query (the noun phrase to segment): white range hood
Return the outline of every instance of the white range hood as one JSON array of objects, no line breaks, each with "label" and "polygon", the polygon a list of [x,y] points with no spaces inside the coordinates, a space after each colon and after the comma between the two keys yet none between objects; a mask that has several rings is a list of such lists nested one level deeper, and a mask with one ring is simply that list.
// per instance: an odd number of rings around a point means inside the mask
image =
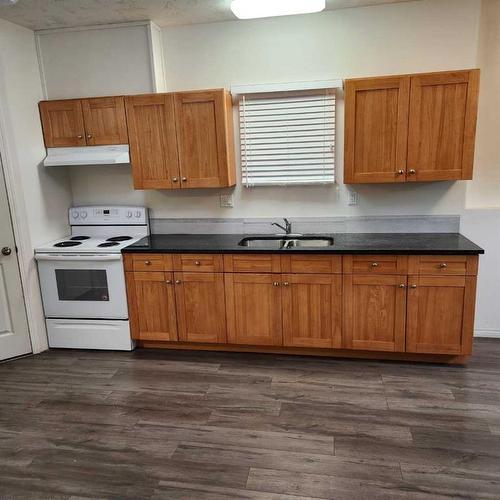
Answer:
[{"label": "white range hood", "polygon": [[47,155],[43,162],[45,166],[59,166],[86,165],[90,166],[97,165],[130,164],[129,149],[129,145],[115,145],[113,146],[96,146],[53,148],[47,148]]}]

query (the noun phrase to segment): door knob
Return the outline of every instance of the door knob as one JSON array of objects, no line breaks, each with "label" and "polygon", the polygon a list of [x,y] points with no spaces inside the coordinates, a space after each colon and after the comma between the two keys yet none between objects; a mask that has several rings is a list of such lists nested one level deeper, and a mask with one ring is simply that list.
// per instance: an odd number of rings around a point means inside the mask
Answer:
[{"label": "door knob", "polygon": [[7,247],[3,247],[1,251],[1,253],[5,256],[7,256],[11,254],[12,252],[11,248]]}]

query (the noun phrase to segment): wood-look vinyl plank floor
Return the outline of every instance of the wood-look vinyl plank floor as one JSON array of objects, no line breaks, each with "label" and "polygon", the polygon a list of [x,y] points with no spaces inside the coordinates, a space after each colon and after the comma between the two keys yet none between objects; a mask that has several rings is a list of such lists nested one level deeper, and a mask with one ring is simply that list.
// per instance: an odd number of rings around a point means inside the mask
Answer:
[{"label": "wood-look vinyl plank floor", "polygon": [[57,350],[0,364],[0,500],[164,499],[215,500],[232,499],[277,500],[331,499],[340,500],[417,499],[500,499],[500,341],[481,339],[475,341],[474,354],[466,367],[424,364],[239,353],[139,350],[130,353]]}]

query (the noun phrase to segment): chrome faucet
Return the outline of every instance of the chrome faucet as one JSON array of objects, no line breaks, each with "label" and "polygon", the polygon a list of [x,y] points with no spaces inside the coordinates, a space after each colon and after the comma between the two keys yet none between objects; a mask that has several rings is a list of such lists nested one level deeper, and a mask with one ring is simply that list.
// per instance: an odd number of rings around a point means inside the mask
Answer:
[{"label": "chrome faucet", "polygon": [[286,235],[290,235],[292,232],[292,224],[287,218],[283,218],[283,220],[285,223],[285,225],[284,226],[280,224],[274,222],[270,224],[276,226],[284,231]]}]

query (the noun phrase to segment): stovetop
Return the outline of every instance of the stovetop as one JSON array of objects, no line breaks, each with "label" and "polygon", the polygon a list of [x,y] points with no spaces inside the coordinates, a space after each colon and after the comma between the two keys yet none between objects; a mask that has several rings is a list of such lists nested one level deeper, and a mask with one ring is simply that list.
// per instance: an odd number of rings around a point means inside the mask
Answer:
[{"label": "stovetop", "polygon": [[94,236],[92,237],[84,235],[70,235],[65,238],[53,241],[41,246],[36,249],[36,253],[52,253],[56,254],[69,253],[73,254],[86,253],[120,253],[123,248],[141,239],[142,236],[121,235],[113,236]]}]

